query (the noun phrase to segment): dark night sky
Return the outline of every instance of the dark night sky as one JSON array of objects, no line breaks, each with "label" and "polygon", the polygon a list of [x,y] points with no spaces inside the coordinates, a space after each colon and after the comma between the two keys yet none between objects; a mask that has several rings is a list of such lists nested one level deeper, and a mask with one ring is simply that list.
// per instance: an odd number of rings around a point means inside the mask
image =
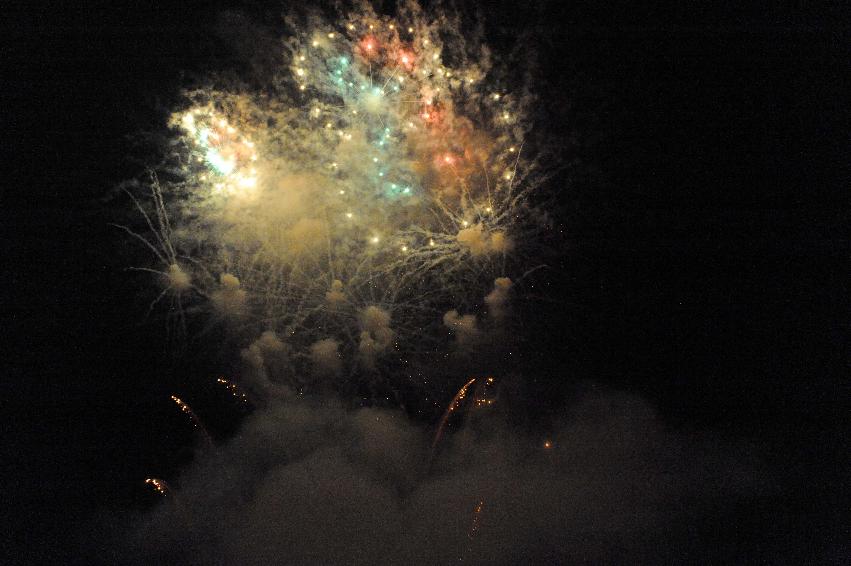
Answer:
[{"label": "dark night sky", "polygon": [[[779,495],[741,515],[735,547],[763,549],[742,556],[786,556],[790,562],[836,563],[847,550],[847,437],[850,305],[849,107],[851,24],[847,11],[835,9],[742,10],[726,13],[699,2],[675,10],[565,7],[554,1],[517,14],[515,3],[501,2],[489,10],[492,42],[511,41],[510,23],[533,32],[543,73],[541,115],[569,168],[557,178],[562,231],[551,243],[560,250],[543,297],[547,306],[526,332],[522,364],[536,397],[550,400],[527,408],[538,419],[559,411],[588,382],[648,399],[669,426],[696,434],[708,431],[755,445],[772,469],[783,470]],[[99,509],[143,506],[135,485],[151,469],[176,471],[188,460],[188,440],[165,397],[215,368],[215,360],[169,358],[158,326],[141,323],[146,303],[138,284],[123,269],[139,256],[110,227],[109,189],[135,171],[130,136],[161,121],[187,74],[227,66],[233,56],[210,33],[224,7],[239,9],[260,20],[277,10],[214,1],[173,9],[157,4],[54,9],[12,6],[4,58],[13,72],[0,93],[12,167],[0,191],[5,282],[1,288],[5,428],[2,466],[6,520],[0,540],[0,563],[68,562],[76,550],[77,526]],[[225,438],[234,422],[215,432]]]}]

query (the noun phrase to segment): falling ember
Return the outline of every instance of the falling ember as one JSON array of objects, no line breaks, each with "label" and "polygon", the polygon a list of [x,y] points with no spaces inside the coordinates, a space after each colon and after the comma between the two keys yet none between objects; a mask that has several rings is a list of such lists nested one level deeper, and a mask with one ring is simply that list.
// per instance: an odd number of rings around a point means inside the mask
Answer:
[{"label": "falling ember", "polygon": [[493,377],[489,377],[484,381],[479,383],[476,389],[475,394],[473,399],[474,407],[477,408],[492,406],[497,400],[497,396],[492,394],[492,390],[495,380]]},{"label": "falling ember", "polygon": [[441,419],[431,447],[432,457],[434,456],[434,452],[443,434],[444,429],[449,418],[458,408],[466,396],[469,388],[476,380],[476,378],[472,378],[457,392],[447,408]]},{"label": "falling ember", "polygon": [[473,539],[478,531],[480,527],[481,514],[484,506],[484,500],[480,499],[474,509],[472,521],[470,529],[468,533],[468,538]]},{"label": "falling ember", "polygon": [[480,528],[482,511],[484,507],[484,499],[479,499],[473,510],[473,513],[470,527],[467,533],[467,536],[469,543],[462,552],[462,555],[458,557],[459,562],[464,562],[466,557],[473,552],[473,548],[472,541],[476,536]]},{"label": "falling ember", "polygon": [[547,450],[551,449],[552,447],[553,446],[551,441],[549,440],[545,440],[545,441],[543,444],[543,448]]},{"label": "falling ember", "polygon": [[197,416],[192,410],[188,404],[175,395],[171,395],[171,399],[175,402],[183,413],[189,416],[191,422],[194,428],[198,429],[201,433],[208,445],[212,445],[212,440],[207,431]]},{"label": "falling ember", "polygon": [[220,377],[215,380],[227,388],[227,389],[236,400],[246,404],[248,404],[249,400],[245,393],[241,389],[236,383],[232,382],[221,377]]},{"label": "falling ember", "polygon": [[164,480],[156,478],[146,478],[145,481],[146,484],[151,486],[157,493],[163,496],[167,496],[171,494],[171,490],[167,483]]}]

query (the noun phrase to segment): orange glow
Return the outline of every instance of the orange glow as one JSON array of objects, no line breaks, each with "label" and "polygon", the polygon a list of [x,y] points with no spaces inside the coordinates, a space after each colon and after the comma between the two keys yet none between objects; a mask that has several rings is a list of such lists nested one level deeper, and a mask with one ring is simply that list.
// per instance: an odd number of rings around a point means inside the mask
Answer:
[{"label": "orange glow", "polygon": [[381,49],[381,44],[373,35],[367,35],[360,40],[357,47],[358,52],[364,57],[371,58],[378,56]]},{"label": "orange glow", "polygon": [[421,119],[428,125],[435,126],[440,124],[443,120],[443,111],[439,104],[428,101],[421,110],[420,115]]},{"label": "orange glow", "polygon": [[454,172],[456,167],[461,166],[463,158],[461,155],[450,151],[438,153],[434,157],[434,167],[438,169],[450,170]]},{"label": "orange glow", "polygon": [[399,65],[408,71],[412,71],[416,62],[416,58],[413,52],[405,50],[399,50],[397,54],[397,61]]},{"label": "orange glow", "polygon": [[467,392],[470,387],[476,380],[476,378],[472,378],[459,390],[450,403],[441,419],[431,447],[431,458],[434,458],[434,452],[443,434],[443,431],[450,416],[460,405],[466,396]]}]

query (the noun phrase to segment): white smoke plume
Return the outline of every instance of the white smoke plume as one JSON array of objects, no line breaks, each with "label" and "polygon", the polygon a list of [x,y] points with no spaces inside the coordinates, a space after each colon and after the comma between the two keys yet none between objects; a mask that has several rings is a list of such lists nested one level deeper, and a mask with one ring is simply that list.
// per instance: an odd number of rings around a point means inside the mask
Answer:
[{"label": "white smoke plume", "polygon": [[477,320],[475,316],[470,314],[464,315],[459,315],[458,311],[453,309],[445,313],[443,317],[443,321],[444,325],[451,329],[457,339],[457,343],[461,346],[468,346],[476,342],[480,335],[480,331],[477,325]]},{"label": "white smoke plume", "polygon": [[245,290],[240,287],[240,280],[235,276],[229,273],[225,273],[220,276],[220,287],[212,293],[211,300],[217,312],[226,317],[237,317],[245,313],[247,294]]},{"label": "white smoke plume", "polygon": [[325,295],[327,303],[332,306],[336,306],[341,304],[347,299],[343,291],[343,282],[336,278],[332,283],[331,288]]},{"label": "white smoke plume", "polygon": [[495,319],[499,320],[505,317],[509,292],[513,285],[511,279],[507,277],[500,277],[494,280],[494,288],[484,299],[487,306],[489,315]]},{"label": "white smoke plume", "polygon": [[291,348],[278,337],[274,331],[266,331],[241,352],[242,358],[247,365],[246,375],[249,383],[258,387],[266,393],[270,392],[269,387],[275,384],[283,384],[287,378],[292,375]]},{"label": "white smoke plume", "polygon": [[314,370],[314,372],[320,375],[336,375],[340,373],[342,369],[342,360],[339,351],[339,342],[331,338],[320,340],[311,345],[310,351],[310,355]]},{"label": "white smoke plume", "polygon": [[183,270],[181,268],[178,264],[174,263],[169,265],[167,273],[167,281],[168,287],[178,293],[182,293],[188,291],[191,287],[191,276]]},{"label": "white smoke plume", "polygon": [[[642,563],[700,562],[703,545],[692,533],[696,520],[732,532],[723,511],[735,503],[772,495],[762,471],[744,449],[668,431],[647,403],[626,394],[591,392],[562,416],[546,437],[520,431],[496,408],[470,409],[462,432],[448,436],[429,473],[426,464],[431,437],[428,431],[411,424],[402,413],[372,409],[348,411],[332,400],[295,400],[274,404],[249,419],[235,438],[197,461],[170,485],[180,485],[153,510],[130,524],[131,530],[106,537],[119,545],[97,545],[98,558],[121,564],[182,563],[205,564],[446,564],[460,561],[473,564]],[[112,528],[119,522],[112,516],[93,530]],[[470,535],[475,509],[479,508],[474,536]]]},{"label": "white smoke plume", "polygon": [[359,348],[361,359],[365,366],[371,369],[375,367],[376,358],[391,346],[395,333],[390,327],[391,318],[389,312],[379,307],[372,305],[361,311],[359,317],[361,329]]}]

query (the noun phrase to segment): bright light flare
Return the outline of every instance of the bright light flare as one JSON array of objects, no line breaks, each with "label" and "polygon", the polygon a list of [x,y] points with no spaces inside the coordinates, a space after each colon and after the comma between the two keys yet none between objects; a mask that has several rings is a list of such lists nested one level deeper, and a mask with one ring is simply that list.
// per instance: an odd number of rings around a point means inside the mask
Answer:
[{"label": "bright light flare", "polygon": [[357,45],[357,51],[363,58],[370,59],[377,58],[380,54],[382,45],[374,35],[366,35],[361,39]]},{"label": "bright light flare", "polygon": [[400,49],[396,55],[397,64],[404,69],[409,72],[413,72],[415,69],[416,58],[415,54],[411,51],[403,49]]}]

